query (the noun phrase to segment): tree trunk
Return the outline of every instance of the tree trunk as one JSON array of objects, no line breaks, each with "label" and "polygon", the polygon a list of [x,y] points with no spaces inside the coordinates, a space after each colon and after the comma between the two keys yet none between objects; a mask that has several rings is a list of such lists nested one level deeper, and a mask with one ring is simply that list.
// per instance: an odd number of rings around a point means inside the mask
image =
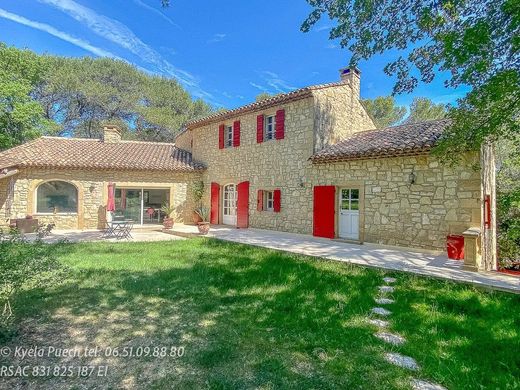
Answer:
[{"label": "tree trunk", "polygon": [[[491,142],[484,142],[481,148],[481,180],[482,184],[481,203],[482,204],[481,213],[482,251],[482,259],[478,269],[489,271],[497,269],[497,264],[496,213],[496,177],[495,154],[495,145]],[[489,199],[488,205],[486,200]]]}]

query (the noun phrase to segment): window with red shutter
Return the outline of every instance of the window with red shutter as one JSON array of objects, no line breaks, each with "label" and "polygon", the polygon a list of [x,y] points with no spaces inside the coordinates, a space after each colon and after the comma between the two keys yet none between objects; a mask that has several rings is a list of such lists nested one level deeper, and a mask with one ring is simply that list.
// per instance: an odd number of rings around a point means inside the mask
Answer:
[{"label": "window with red shutter", "polygon": [[241,122],[239,121],[235,121],[233,125],[233,147],[237,147],[240,146],[240,140]]},{"label": "window with red shutter", "polygon": [[224,147],[224,128],[225,128],[224,124],[221,124],[219,127],[219,149],[223,149]]},{"label": "window with red shutter", "polygon": [[275,189],[273,193],[273,211],[276,212],[280,212],[281,210],[281,190],[279,189]]},{"label": "window with red shutter", "polygon": [[276,112],[276,117],[275,122],[276,120],[275,129],[275,137],[277,140],[284,139],[285,127],[285,111],[286,110],[282,109]]},{"label": "window with red shutter", "polygon": [[263,209],[263,190],[258,190],[257,195],[257,211],[262,211]]},{"label": "window with red shutter", "polygon": [[257,143],[262,143],[264,138],[264,116],[263,114],[257,116]]}]

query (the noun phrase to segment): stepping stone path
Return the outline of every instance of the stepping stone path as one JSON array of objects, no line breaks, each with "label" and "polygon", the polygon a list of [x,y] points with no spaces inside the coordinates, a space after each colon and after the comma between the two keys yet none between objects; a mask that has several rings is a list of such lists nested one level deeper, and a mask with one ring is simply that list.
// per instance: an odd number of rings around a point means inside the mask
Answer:
[{"label": "stepping stone path", "polygon": [[367,321],[371,324],[381,328],[385,328],[389,326],[389,322],[384,320],[378,319],[370,319]]},{"label": "stepping stone path", "polygon": [[396,346],[401,345],[405,343],[406,339],[399,335],[386,332],[380,332],[375,334],[375,336],[384,341],[388,343]]},{"label": "stepping stone path", "polygon": [[417,379],[412,379],[411,382],[411,386],[413,390],[447,390],[446,388],[440,385],[436,384],[430,382]]},{"label": "stepping stone path", "polygon": [[[389,321],[373,318],[367,320],[369,324],[377,326],[380,329],[374,336],[394,346],[400,346],[406,342],[405,338],[397,334],[382,331],[390,325]],[[390,363],[409,370],[415,371],[419,370],[419,366],[415,360],[411,357],[396,353],[385,353],[384,358]],[[410,383],[413,390],[446,390],[443,386],[426,381],[413,378]],[[387,317],[392,314],[390,311],[382,307],[374,307],[371,312],[378,315]],[[380,305],[384,305],[396,302],[392,299],[384,297],[375,297],[375,302]],[[379,287],[380,294],[391,293],[395,291],[394,286],[384,285]],[[386,284],[391,284],[396,282],[396,278],[388,277],[382,278]]]},{"label": "stepping stone path", "polygon": [[400,367],[409,369],[414,371],[419,369],[419,367],[417,363],[413,358],[399,354],[400,353],[385,353],[384,358],[389,362]]},{"label": "stepping stone path", "polygon": [[392,313],[388,310],[380,307],[376,307],[372,309],[372,313],[384,316],[388,316]]},{"label": "stepping stone path", "polygon": [[390,293],[394,292],[394,287],[390,286],[379,286],[379,291],[382,293]]},{"label": "stepping stone path", "polygon": [[375,301],[378,304],[390,304],[396,302],[392,299],[386,298],[376,298]]}]

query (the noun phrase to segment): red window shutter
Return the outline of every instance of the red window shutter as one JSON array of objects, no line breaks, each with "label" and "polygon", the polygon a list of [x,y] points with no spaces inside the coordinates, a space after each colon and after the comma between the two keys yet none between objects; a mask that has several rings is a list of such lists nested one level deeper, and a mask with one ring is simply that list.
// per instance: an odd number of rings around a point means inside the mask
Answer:
[{"label": "red window shutter", "polygon": [[263,209],[263,190],[258,190],[257,201],[257,211],[262,211]]},{"label": "red window shutter", "polygon": [[224,147],[224,128],[225,128],[224,124],[221,124],[219,127],[219,149],[223,149]]},{"label": "red window shutter", "polygon": [[257,143],[262,143],[264,138],[264,116],[263,114],[257,116]]},{"label": "red window shutter", "polygon": [[233,125],[233,147],[236,147],[240,146],[240,138],[241,122],[239,121],[235,121]]},{"label": "red window shutter", "polygon": [[282,109],[276,112],[275,121],[276,121],[275,128],[275,138],[278,139],[284,139],[285,125],[285,111],[286,110]]},{"label": "red window shutter", "polygon": [[280,212],[281,208],[281,190],[279,189],[275,189],[273,193],[273,211],[276,212]]},{"label": "red window shutter", "polygon": [[314,198],[313,221],[313,235],[315,236],[329,238],[334,238],[335,234],[335,186],[314,186]]},{"label": "red window shutter", "polygon": [[219,222],[219,210],[220,200],[219,202],[220,194],[220,186],[218,183],[212,182],[211,185],[211,202],[210,219],[210,223],[214,224],[218,224]]},{"label": "red window shutter", "polygon": [[237,200],[237,228],[247,228],[249,224],[249,183],[247,180],[246,182],[242,182],[237,185],[237,193],[238,191]]}]

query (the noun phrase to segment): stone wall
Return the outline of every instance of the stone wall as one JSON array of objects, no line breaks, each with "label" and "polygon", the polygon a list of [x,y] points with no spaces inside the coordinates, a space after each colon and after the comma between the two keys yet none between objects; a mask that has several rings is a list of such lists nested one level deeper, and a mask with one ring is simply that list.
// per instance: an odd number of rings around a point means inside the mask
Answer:
[{"label": "stone wall", "polygon": [[[107,195],[107,186],[110,181],[121,187],[127,187],[170,188],[170,201],[175,207],[175,219],[179,222],[191,222],[192,211],[194,207],[191,190],[194,181],[200,180],[200,173],[187,173],[144,171],[73,170],[38,169],[33,168],[24,170],[14,177],[15,181],[14,200],[10,216],[6,216],[6,195],[8,180],[0,180],[0,215],[5,216],[2,220],[3,225],[8,224],[8,218],[23,218],[29,214],[45,223],[55,222],[58,229],[81,229],[102,228],[104,224]],[[62,180],[74,184],[78,190],[78,212],[65,214],[37,214],[35,208],[35,192],[39,184],[49,180]]]},{"label": "stone wall", "polygon": [[[469,227],[480,225],[480,175],[470,167],[477,157],[473,156],[462,166],[452,169],[443,166],[432,156],[385,158],[313,165],[309,160],[315,148],[315,127],[332,129],[324,139],[326,143],[332,143],[358,129],[372,128],[363,113],[353,114],[354,120],[344,117],[343,101],[348,98],[348,85],[339,92],[324,92],[319,96],[289,103],[266,110],[245,114],[225,121],[226,126],[236,120],[241,120],[241,142],[239,147],[218,149],[218,130],[220,122],[200,127],[182,135],[184,144],[190,143],[193,136],[193,157],[209,166],[202,176],[207,189],[212,181],[222,185],[250,181],[249,204],[249,220],[252,227],[308,234],[312,234],[313,222],[313,186],[318,185],[329,185],[359,188],[363,194],[360,233],[360,241],[438,250],[444,250],[448,233],[460,233]],[[273,140],[258,144],[256,140],[256,117],[260,114],[272,114],[284,107],[286,114],[285,139]],[[257,190],[270,190],[281,188],[281,212],[257,211]],[[331,105],[331,116],[337,115],[343,119],[326,124],[316,115],[322,115],[315,108],[316,99]],[[409,175],[412,171],[417,175],[416,184],[409,184]],[[209,207],[210,193],[206,191],[204,200]]]},{"label": "stone wall", "polygon": [[319,89],[313,92],[315,103],[315,125],[314,150],[318,151],[328,146],[336,143],[359,131],[374,129],[374,124],[359,100],[359,91],[353,90],[350,84],[344,84],[336,87]]},{"label": "stone wall", "polygon": [[[364,204],[361,204],[364,220],[361,230],[362,240],[367,242],[441,250],[445,250],[447,234],[460,234],[469,227],[479,227],[481,218],[480,173],[471,167],[478,161],[478,156],[467,156],[464,164],[453,169],[443,166],[434,156],[418,156],[414,157],[385,158],[338,163],[318,164],[309,167],[307,174],[313,185],[359,186],[364,189]],[[312,208],[312,198],[311,187],[305,191],[305,203]],[[305,232],[312,232],[312,219],[306,226],[299,228]],[[409,176],[412,171],[417,175],[415,184],[409,184]]]},{"label": "stone wall", "polygon": [[[190,131],[193,135],[193,158],[206,164],[207,168],[203,175],[207,190],[213,181],[222,185],[250,181],[250,226],[276,230],[293,231],[304,225],[309,213],[313,210],[301,201],[300,182],[305,180],[308,158],[313,154],[313,131],[314,121],[313,98],[311,97],[261,111],[254,112],[233,118],[223,123],[230,124],[237,120],[241,120],[241,138],[239,147],[219,149],[219,137],[218,130],[220,122],[213,123]],[[281,108],[285,109],[285,137],[281,140],[273,140],[257,143],[256,134],[256,119],[259,114],[271,115]],[[282,212],[256,211],[257,190],[269,190],[282,188]],[[208,189],[205,193],[205,201],[209,206],[210,196]]]}]

